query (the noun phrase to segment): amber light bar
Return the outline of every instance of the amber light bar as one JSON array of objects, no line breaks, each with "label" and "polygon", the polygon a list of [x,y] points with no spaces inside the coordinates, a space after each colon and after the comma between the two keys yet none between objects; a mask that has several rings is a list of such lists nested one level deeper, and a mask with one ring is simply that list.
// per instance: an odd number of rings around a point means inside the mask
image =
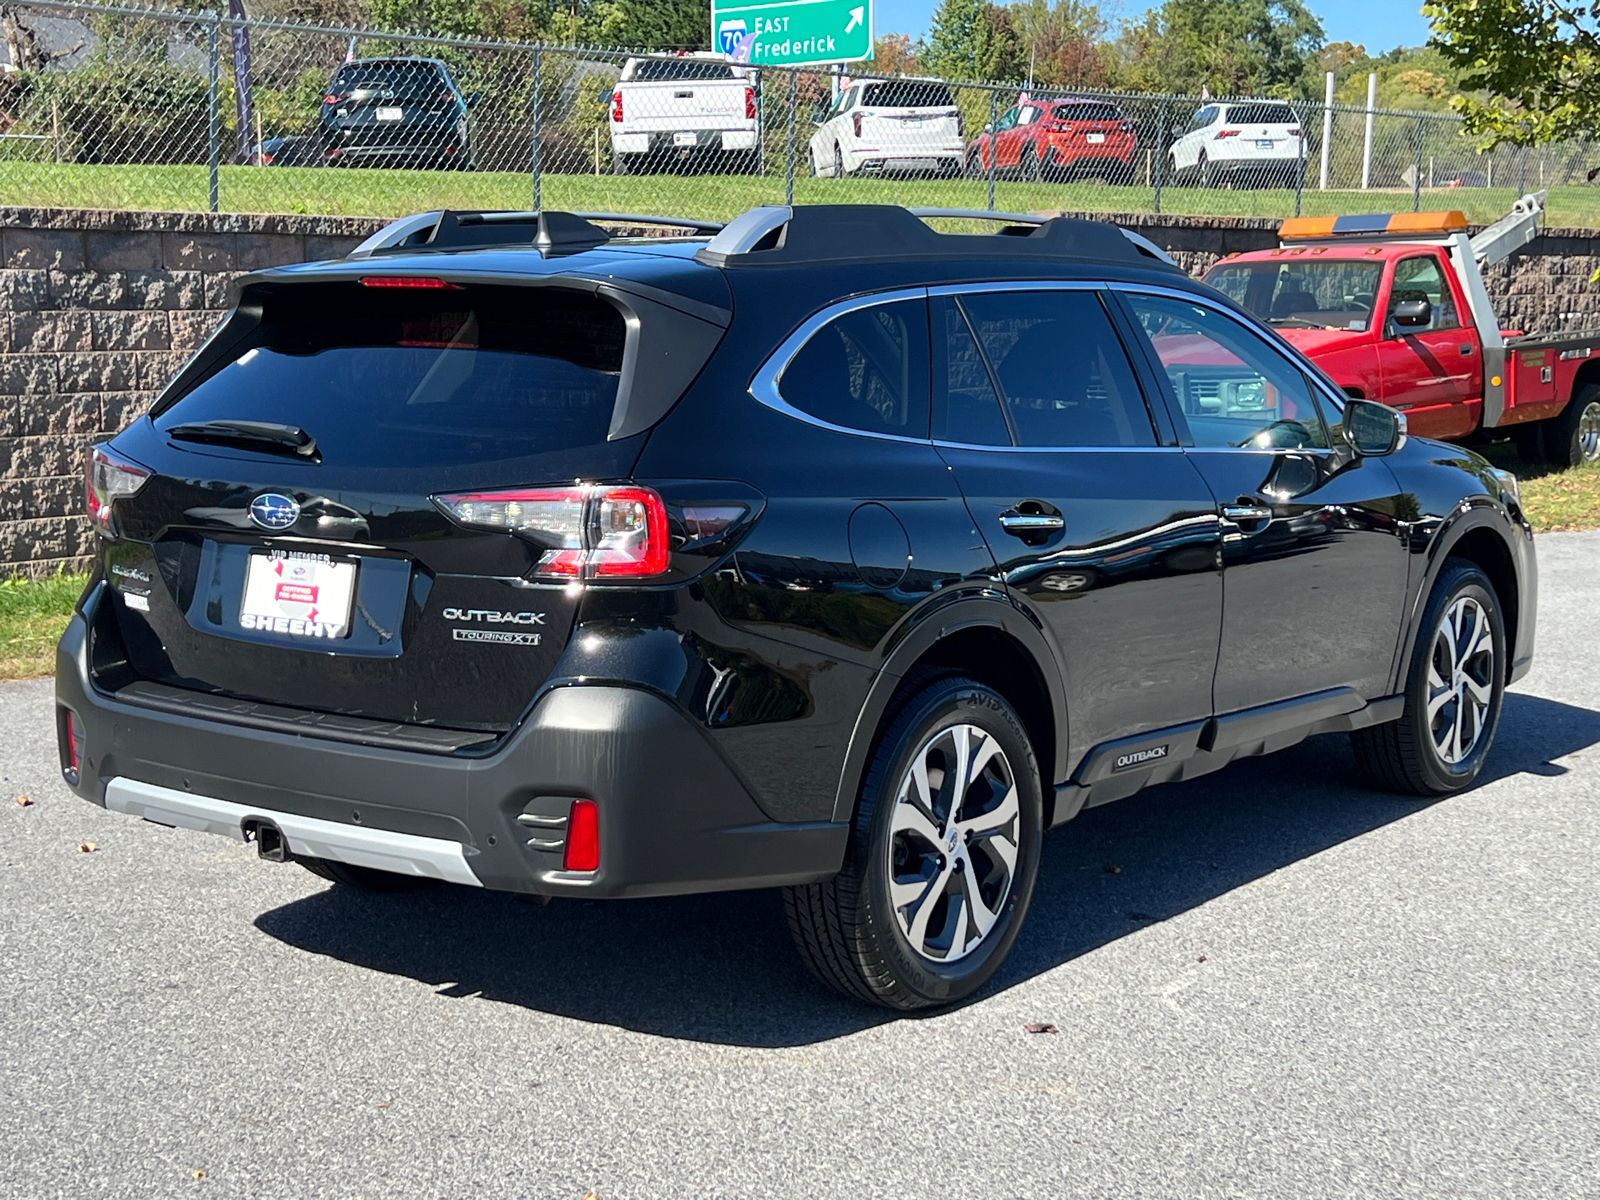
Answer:
[{"label": "amber light bar", "polygon": [[1468,222],[1461,211],[1430,212],[1304,217],[1285,219],[1280,226],[1280,239],[1284,241],[1343,237],[1421,235],[1442,236],[1468,230]]}]

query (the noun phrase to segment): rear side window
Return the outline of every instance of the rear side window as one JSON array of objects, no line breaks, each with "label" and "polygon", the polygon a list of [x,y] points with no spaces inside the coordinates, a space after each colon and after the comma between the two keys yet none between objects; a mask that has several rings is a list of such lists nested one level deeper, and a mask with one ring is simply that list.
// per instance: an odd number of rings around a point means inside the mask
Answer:
[{"label": "rear side window", "polygon": [[725,80],[735,78],[732,68],[725,64],[717,62],[684,58],[664,60],[652,59],[638,61],[632,80],[642,82],[714,80]]},{"label": "rear side window", "polygon": [[1002,415],[1016,445],[1032,447],[1109,447],[1154,446],[1156,439],[1149,412],[1122,345],[1095,292],[1027,291],[1010,293],[977,293],[959,299],[1002,404]]},{"label": "rear side window", "polygon": [[620,378],[625,334],[623,318],[613,306],[591,295],[553,288],[470,286],[455,288],[368,288],[356,283],[292,285],[267,298],[261,326],[246,349],[158,415],[157,427],[226,419],[278,422],[299,426],[315,437],[324,459],[375,467],[463,465],[507,460],[605,442]]},{"label": "rear side window", "polygon": [[1227,110],[1226,123],[1240,125],[1289,125],[1296,124],[1297,120],[1293,112],[1286,104],[1245,104],[1230,106]]},{"label": "rear side window", "polygon": [[867,84],[863,89],[863,106],[918,108],[950,108],[955,106],[955,101],[945,84],[913,81],[889,81]]},{"label": "rear side window", "polygon": [[792,407],[826,423],[866,432],[918,438],[928,437],[928,343],[926,305],[921,299],[883,304],[855,310],[837,317],[815,332],[784,368],[778,383],[779,395]]}]

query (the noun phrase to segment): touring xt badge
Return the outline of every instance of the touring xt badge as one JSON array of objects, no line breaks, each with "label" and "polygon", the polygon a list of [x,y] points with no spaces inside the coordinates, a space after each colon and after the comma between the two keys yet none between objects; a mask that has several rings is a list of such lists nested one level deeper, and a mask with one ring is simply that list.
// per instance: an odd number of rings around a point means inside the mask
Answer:
[{"label": "touring xt badge", "polygon": [[[465,623],[469,627],[457,627],[452,630],[453,639],[457,641],[509,645],[538,646],[541,642],[542,633],[527,631],[527,626],[543,626],[546,613],[526,611],[520,612],[449,607],[443,610],[444,620]],[[492,626],[511,626],[523,628],[477,628],[477,624]]]}]

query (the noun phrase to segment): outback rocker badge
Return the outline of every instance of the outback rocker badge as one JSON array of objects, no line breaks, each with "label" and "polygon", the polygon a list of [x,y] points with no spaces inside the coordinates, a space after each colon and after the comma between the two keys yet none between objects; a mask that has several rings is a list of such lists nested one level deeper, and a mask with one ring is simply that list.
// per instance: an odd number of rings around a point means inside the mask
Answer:
[{"label": "outback rocker badge", "polygon": [[1120,755],[1115,759],[1113,771],[1122,770],[1152,762],[1167,757],[1169,745],[1164,744],[1157,747],[1149,748]]}]

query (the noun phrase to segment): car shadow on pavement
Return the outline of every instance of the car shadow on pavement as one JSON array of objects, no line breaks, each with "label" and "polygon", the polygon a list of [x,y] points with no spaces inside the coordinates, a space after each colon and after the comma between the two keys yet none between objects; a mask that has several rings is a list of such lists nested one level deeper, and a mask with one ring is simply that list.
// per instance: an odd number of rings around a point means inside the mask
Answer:
[{"label": "car shadow on pavement", "polygon": [[[375,895],[335,886],[261,915],[256,927],[288,945],[366,968],[423,981],[448,996],[476,997],[667,1037],[734,1045],[768,1047],[810,1044],[856,1032],[897,1018],[835,996],[810,978],[790,944],[778,892],[750,892],[619,902],[559,900],[542,907],[505,895],[437,884],[408,893]],[[1244,761],[1208,778],[1164,787],[1085,813],[1047,837],[1032,913],[1009,961],[979,1000],[1304,858],[1427,808],[1430,802],[1367,790],[1359,781],[1347,738],[1331,734],[1275,756]],[[1600,713],[1539,698],[1509,694],[1487,777],[1565,773],[1553,761],[1600,742]]]}]

